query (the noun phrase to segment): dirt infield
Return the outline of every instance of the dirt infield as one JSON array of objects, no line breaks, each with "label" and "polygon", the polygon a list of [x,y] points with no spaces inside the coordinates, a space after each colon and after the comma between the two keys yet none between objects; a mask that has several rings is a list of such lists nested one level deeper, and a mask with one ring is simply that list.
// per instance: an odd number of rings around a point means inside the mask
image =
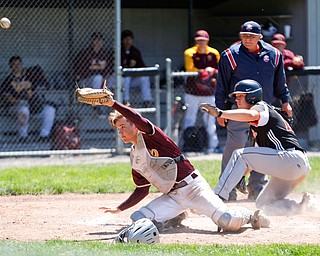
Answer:
[{"label": "dirt infield", "polygon": [[[99,241],[112,242],[119,231],[131,223],[129,215],[134,211],[160,194],[151,194],[138,205],[117,215],[113,215],[99,210],[100,206],[116,206],[128,197],[128,194],[91,194],[87,195],[71,194],[61,194],[63,195],[15,196],[0,196],[0,240],[35,241],[44,241],[57,239],[64,240],[89,241]],[[255,244],[278,243],[303,244],[320,244],[320,237],[320,194],[314,196],[313,201],[317,211],[310,211],[304,215],[292,216],[271,216],[271,227],[267,229],[253,230],[248,224],[236,233],[218,233],[216,225],[207,217],[191,213],[187,219],[182,222],[183,226],[179,228],[161,234],[161,243],[213,244]],[[102,155],[92,156],[72,156],[41,158],[31,158],[1,159],[0,169],[10,167],[73,164],[124,162],[129,162],[129,156],[109,157]],[[255,209],[254,203],[240,198],[239,202],[227,204],[245,206],[253,210]],[[212,159],[222,159],[220,154],[202,156],[189,157],[190,160]],[[301,201],[302,194],[297,194],[290,197]]]},{"label": "dirt infield", "polygon": [[[100,206],[117,206],[119,202],[127,198],[128,194],[91,194],[87,195],[71,194],[61,195],[19,196],[8,196],[0,197],[0,230],[0,240],[35,241],[45,241],[54,239],[84,241],[100,241],[111,242],[121,229],[130,224],[130,213],[160,194],[151,194],[138,205],[131,209],[117,215],[113,215],[99,210]],[[191,213],[187,219],[182,222],[184,226],[161,234],[161,243],[213,244],[258,244],[279,243],[302,244],[320,244],[320,211],[314,211],[303,215],[293,216],[271,216],[271,227],[266,229],[254,230],[249,225],[245,226],[237,233],[218,233],[216,225],[207,217]],[[254,204],[243,199],[235,203],[228,204],[245,206],[251,209],[255,209]],[[316,195],[313,199],[314,202],[320,202],[320,195]],[[294,197],[301,199],[301,194]]]}]

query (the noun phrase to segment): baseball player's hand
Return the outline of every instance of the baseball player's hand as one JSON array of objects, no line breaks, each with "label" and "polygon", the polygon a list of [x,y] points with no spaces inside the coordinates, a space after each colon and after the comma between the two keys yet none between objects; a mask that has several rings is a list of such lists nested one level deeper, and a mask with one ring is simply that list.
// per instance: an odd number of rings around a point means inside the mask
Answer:
[{"label": "baseball player's hand", "polygon": [[293,64],[296,65],[301,65],[303,62],[303,57],[300,55],[295,55],[293,59]]},{"label": "baseball player's hand", "polygon": [[117,208],[107,207],[101,207],[98,209],[104,210],[105,213],[109,213],[116,214],[120,213],[121,211],[120,209],[116,207]]},{"label": "baseball player's hand", "polygon": [[108,106],[108,107],[112,107],[115,101],[111,96],[107,101],[102,102],[101,105]]},{"label": "baseball player's hand", "polygon": [[210,76],[216,76],[218,72],[219,71],[215,68],[211,67],[207,67],[206,66],[205,71],[209,73]]},{"label": "baseball player's hand", "polygon": [[220,117],[222,115],[223,111],[209,103],[201,103],[199,106],[201,110],[202,111],[212,116],[216,117]]},{"label": "baseball player's hand", "polygon": [[200,75],[202,79],[203,80],[207,80],[208,79],[210,75],[209,72],[205,71],[207,70],[202,70],[200,73]]},{"label": "baseball player's hand", "polygon": [[131,59],[130,62],[129,66],[131,67],[135,67],[136,63],[137,62],[133,59]]},{"label": "baseball player's hand", "polygon": [[227,122],[227,119],[219,117],[217,117],[217,122],[218,122],[220,126],[225,127]]},{"label": "baseball player's hand", "polygon": [[281,107],[281,110],[287,113],[288,117],[292,117],[293,116],[292,112],[292,108],[290,104],[288,103],[290,102],[285,102],[287,103],[283,103]]}]

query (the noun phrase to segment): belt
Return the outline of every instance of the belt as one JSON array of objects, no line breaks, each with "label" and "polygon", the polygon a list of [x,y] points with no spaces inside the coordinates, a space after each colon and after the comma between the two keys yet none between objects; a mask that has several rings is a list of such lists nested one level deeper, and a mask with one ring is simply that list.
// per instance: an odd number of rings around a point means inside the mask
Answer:
[{"label": "belt", "polygon": [[194,179],[198,177],[198,173],[197,175],[195,172],[193,172],[184,179],[179,182],[180,183],[175,183],[170,191],[170,192],[179,188],[185,187],[187,185]]}]

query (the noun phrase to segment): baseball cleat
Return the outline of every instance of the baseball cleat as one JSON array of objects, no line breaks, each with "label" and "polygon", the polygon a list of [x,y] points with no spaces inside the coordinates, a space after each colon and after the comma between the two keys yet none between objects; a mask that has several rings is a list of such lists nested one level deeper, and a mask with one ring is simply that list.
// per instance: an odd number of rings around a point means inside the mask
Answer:
[{"label": "baseball cleat", "polygon": [[303,205],[308,206],[310,202],[311,198],[311,195],[307,192],[303,194],[302,200],[300,204]]},{"label": "baseball cleat", "polygon": [[300,203],[301,208],[301,212],[303,212],[309,209],[311,205],[310,201],[311,199],[311,194],[307,192],[303,194],[302,201]]},{"label": "baseball cleat", "polygon": [[155,224],[159,231],[160,232],[165,232],[175,228],[183,227],[184,226],[181,222],[188,217],[188,213],[189,212],[185,211],[183,212],[174,218],[173,218],[162,223],[156,222]]},{"label": "baseball cleat", "polygon": [[267,217],[262,211],[258,210],[256,210],[253,215],[251,220],[251,224],[254,230],[255,229],[266,228],[270,226],[270,221]]}]

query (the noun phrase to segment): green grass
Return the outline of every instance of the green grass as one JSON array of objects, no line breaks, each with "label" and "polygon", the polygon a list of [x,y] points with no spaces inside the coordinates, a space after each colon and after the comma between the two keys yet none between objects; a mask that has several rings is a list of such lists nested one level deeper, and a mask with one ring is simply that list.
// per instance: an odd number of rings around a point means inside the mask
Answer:
[{"label": "green grass", "polygon": [[98,165],[59,166],[34,167],[22,168],[13,168],[2,170],[0,172],[1,176],[0,181],[0,195],[45,194],[58,194],[71,192],[72,193],[110,193],[119,192],[119,193],[131,191],[135,188],[130,173],[130,164],[122,164]]},{"label": "green grass", "polygon": [[[106,243],[102,241],[98,242],[51,241],[43,242],[28,242],[0,241],[0,255],[13,256],[28,255],[32,256],[63,255],[118,255],[152,255],[156,256],[165,255],[250,255],[320,255],[320,246],[314,245],[295,245],[283,244],[261,245],[232,245],[228,246],[224,245],[180,245],[176,244],[168,245],[115,244]],[[134,186],[131,175],[131,166],[127,163],[120,163],[116,164],[110,164],[67,166],[54,166],[19,168],[10,168],[0,170],[0,195],[47,194],[78,193],[115,193],[132,192]],[[313,170],[305,181],[295,190],[299,192],[308,191],[314,193],[319,192],[319,180],[320,158],[312,157],[310,161]],[[194,166],[199,169],[212,187],[216,184],[220,173],[220,167],[221,161],[193,161]],[[152,187],[152,192],[157,191]]]},{"label": "green grass", "polygon": [[[115,193],[132,192],[134,186],[131,175],[131,166],[127,163],[118,163],[114,164],[110,164],[67,166],[51,166],[39,167],[17,168],[12,168],[0,170],[0,196],[6,195],[41,194],[83,193]],[[220,172],[220,167],[221,161],[209,161],[194,161],[193,163],[196,168],[200,170],[202,174],[213,188],[217,182]],[[320,172],[316,171],[320,169],[320,158],[314,157],[309,159],[313,170],[304,183],[299,186],[296,190],[300,192],[302,191],[317,192],[319,191]],[[152,192],[156,192],[155,188],[152,188]]]},{"label": "green grass", "polygon": [[96,256],[105,255],[117,256],[122,255],[136,255],[143,256],[147,255],[160,256],[172,255],[176,256],[199,255],[217,255],[221,256],[225,255],[230,256],[236,255],[238,256],[261,255],[265,256],[278,255],[301,255],[305,256],[312,255],[319,255],[320,251],[320,247],[315,245],[295,245],[275,244],[271,246],[263,245],[243,246],[245,245],[233,245],[229,246],[223,245],[180,245],[182,244],[163,245],[159,244],[155,245],[131,244],[109,244],[101,242],[73,242],[57,241],[41,242],[37,243],[33,242],[16,242],[0,241],[0,255],[13,256],[29,255],[36,256],[57,256],[61,255],[65,256],[72,255],[83,255],[87,256],[92,255]]}]

